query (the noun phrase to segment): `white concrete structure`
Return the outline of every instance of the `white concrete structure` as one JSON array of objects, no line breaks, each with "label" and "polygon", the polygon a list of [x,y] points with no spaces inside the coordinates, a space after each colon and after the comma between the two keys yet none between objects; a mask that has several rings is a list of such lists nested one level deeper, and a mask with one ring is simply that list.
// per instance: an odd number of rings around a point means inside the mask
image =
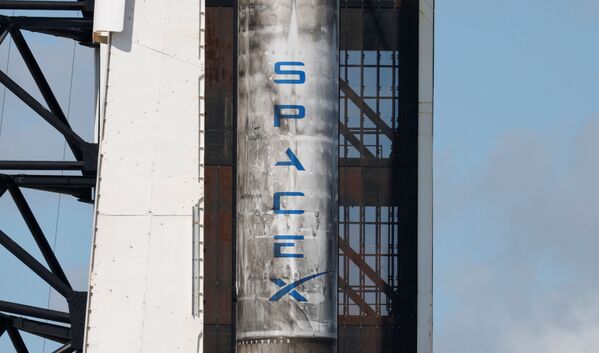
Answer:
[{"label": "white concrete structure", "polygon": [[86,353],[107,353],[140,352],[148,353],[201,352],[203,344],[202,287],[203,157],[204,91],[204,2],[193,0],[168,0],[138,1],[126,0],[123,31],[111,33],[101,55],[100,124],[100,151],[94,235],[92,254],[85,345]]}]

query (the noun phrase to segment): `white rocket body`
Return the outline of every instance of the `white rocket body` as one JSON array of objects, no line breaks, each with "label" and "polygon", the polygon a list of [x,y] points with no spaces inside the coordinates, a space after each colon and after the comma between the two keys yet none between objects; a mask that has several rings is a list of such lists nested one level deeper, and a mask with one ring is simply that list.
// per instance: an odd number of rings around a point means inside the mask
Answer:
[{"label": "white rocket body", "polygon": [[236,333],[239,348],[257,339],[312,339],[328,341],[333,348],[337,335],[337,261],[338,117],[338,2],[329,0],[240,0],[239,5],[237,168],[237,318]]}]

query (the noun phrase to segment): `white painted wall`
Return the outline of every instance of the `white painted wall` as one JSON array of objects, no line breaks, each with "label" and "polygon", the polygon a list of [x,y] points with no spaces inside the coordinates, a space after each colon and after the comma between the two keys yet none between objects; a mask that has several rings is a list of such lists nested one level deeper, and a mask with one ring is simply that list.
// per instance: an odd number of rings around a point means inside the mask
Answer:
[{"label": "white painted wall", "polygon": [[92,253],[85,351],[89,353],[172,352],[202,352],[203,315],[192,315],[193,255],[193,206],[198,203],[203,207],[204,83],[204,2],[192,0],[170,0],[126,1],[123,32],[112,33],[101,57],[102,74],[101,105],[101,132],[98,186],[96,196],[95,228]]}]

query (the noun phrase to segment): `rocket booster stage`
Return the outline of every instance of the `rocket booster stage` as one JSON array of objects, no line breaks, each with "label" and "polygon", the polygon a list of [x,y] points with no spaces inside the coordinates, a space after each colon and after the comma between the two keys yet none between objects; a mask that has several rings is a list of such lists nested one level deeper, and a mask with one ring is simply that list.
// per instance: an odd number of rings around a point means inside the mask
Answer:
[{"label": "rocket booster stage", "polygon": [[338,115],[338,0],[239,0],[238,82],[237,239],[237,352],[252,352],[262,345],[277,346],[286,352],[293,346],[308,352],[335,352],[337,332],[337,261]]}]

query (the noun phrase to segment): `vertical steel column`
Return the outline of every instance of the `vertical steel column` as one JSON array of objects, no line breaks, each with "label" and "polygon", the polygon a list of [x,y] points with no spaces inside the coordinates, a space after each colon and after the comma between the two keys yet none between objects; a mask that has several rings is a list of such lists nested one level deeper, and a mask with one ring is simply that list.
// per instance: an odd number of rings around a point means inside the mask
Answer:
[{"label": "vertical steel column", "polygon": [[270,352],[335,352],[337,332],[337,221],[338,134],[338,0],[239,0],[237,166],[237,298],[236,338],[238,352],[253,352],[268,348]]}]

